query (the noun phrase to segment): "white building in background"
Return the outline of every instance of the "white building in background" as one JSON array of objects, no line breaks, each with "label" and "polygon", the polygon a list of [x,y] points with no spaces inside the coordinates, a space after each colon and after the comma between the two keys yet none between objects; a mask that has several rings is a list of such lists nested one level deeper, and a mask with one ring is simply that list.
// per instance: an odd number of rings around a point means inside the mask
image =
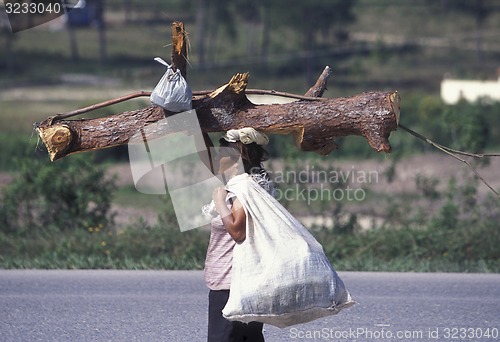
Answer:
[{"label": "white building in background", "polygon": [[500,74],[499,77],[496,81],[482,81],[466,80],[444,79],[441,83],[441,99],[447,104],[456,104],[461,98],[469,102],[475,102],[481,98],[487,98],[493,101],[500,101]]}]

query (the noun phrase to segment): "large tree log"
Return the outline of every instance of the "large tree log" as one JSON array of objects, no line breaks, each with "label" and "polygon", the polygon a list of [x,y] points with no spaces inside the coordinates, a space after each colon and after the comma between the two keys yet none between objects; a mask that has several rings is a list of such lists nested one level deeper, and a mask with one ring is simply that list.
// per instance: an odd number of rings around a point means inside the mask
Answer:
[{"label": "large tree log", "polygon": [[[229,83],[200,99],[194,99],[193,103],[202,131],[207,132],[218,132],[250,126],[268,133],[279,134],[292,134],[298,146],[304,151],[314,151],[324,155],[329,153],[336,148],[335,139],[342,136],[353,135],[364,136],[372,148],[377,151],[390,152],[391,148],[388,138],[391,132],[397,128],[399,120],[399,97],[397,92],[367,92],[351,97],[312,101],[302,100],[286,104],[255,105],[248,100],[244,92],[248,74],[236,74]],[[49,153],[52,161],[73,153],[99,149],[124,144],[140,129],[157,122],[172,114],[165,111],[160,107],[151,105],[145,108],[101,118],[76,120],[64,120],[52,123],[52,117],[36,125],[38,132]],[[163,134],[167,132],[159,125],[156,129]]]},{"label": "large tree log", "polygon": [[[327,66],[316,83],[304,96],[296,96],[300,101],[286,104],[256,105],[250,102],[245,94],[248,81],[248,73],[236,74],[227,84],[210,93],[193,97],[193,108],[196,112],[202,132],[218,132],[250,126],[268,133],[277,134],[292,134],[299,148],[305,151],[313,151],[326,155],[336,148],[335,138],[354,134],[364,136],[372,148],[377,151],[390,152],[391,148],[388,139],[390,132],[398,127],[400,111],[399,106],[400,99],[397,92],[369,92],[346,98],[328,99],[320,99],[326,88],[327,79],[332,71]],[[155,132],[150,128],[154,127],[158,136],[169,132],[161,123],[166,116],[174,115],[157,106],[152,105],[145,108],[101,118],[74,120],[65,120],[70,115],[60,115],[51,117],[36,125],[40,137],[47,148],[51,160],[57,160],[69,154],[126,144],[133,135],[148,126],[149,139],[154,138]],[[187,54],[184,25],[175,21],[172,25],[172,64],[174,68],[179,68],[186,77],[186,62]]]}]

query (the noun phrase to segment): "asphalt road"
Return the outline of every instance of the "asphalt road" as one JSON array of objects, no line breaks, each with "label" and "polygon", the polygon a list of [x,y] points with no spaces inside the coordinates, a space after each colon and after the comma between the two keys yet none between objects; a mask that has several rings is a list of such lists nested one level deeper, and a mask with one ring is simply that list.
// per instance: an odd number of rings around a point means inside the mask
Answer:
[{"label": "asphalt road", "polygon": [[[206,340],[207,292],[201,271],[86,271],[0,270],[0,341],[202,341]],[[265,326],[266,341],[491,341],[500,340],[500,274],[376,273],[339,272],[358,304],[334,316],[285,329]]]}]

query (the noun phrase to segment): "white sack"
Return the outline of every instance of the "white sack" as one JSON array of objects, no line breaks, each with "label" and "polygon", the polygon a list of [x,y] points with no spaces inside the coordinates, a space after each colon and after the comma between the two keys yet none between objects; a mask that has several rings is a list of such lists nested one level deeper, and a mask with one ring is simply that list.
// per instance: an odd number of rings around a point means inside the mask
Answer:
[{"label": "white sack", "polygon": [[154,60],[168,67],[167,70],[154,89],[150,97],[151,102],[156,105],[160,106],[167,110],[174,112],[178,112],[187,111],[192,109],[192,91],[184,78],[181,74],[179,68],[174,72],[171,67],[171,66],[158,56]]},{"label": "white sack", "polygon": [[246,238],[242,243],[235,246],[233,253],[233,261],[232,276],[229,299],[223,311],[224,318],[245,322],[257,321],[283,328],[292,325],[311,321],[326,316],[336,314],[342,309],[355,303],[325,255],[322,247],[303,225],[296,219],[274,198],[263,189],[246,174],[233,177],[228,183],[226,189],[234,193],[243,205],[247,216]]}]

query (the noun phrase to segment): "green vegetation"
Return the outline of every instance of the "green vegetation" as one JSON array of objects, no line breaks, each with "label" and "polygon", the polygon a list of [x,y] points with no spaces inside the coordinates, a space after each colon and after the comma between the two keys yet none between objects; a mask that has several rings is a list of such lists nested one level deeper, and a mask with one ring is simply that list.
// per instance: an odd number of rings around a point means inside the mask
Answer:
[{"label": "green vegetation", "polygon": [[[500,149],[500,105],[484,102],[446,106],[438,96],[439,83],[446,73],[458,78],[493,79],[500,57],[498,34],[500,14],[496,0],[483,0],[480,7],[470,7],[470,1],[385,0],[329,1],[310,1],[291,5],[281,0],[269,2],[219,1],[203,7],[203,1],[130,1],[106,0],[106,59],[102,62],[97,31],[92,26],[75,30],[78,56],[71,52],[69,33],[64,29],[37,28],[12,35],[0,28],[0,172],[12,178],[8,185],[0,183],[0,268],[59,268],[202,269],[209,232],[202,229],[180,233],[168,197],[161,200],[137,193],[132,184],[118,185],[105,171],[116,162],[127,162],[127,150],[122,147],[67,158],[51,164],[42,146],[38,146],[33,123],[56,113],[66,112],[134,91],[152,89],[161,76],[161,68],[152,59],[157,56],[169,57],[169,23],[174,20],[184,20],[191,40],[188,81],[193,90],[212,89],[224,83],[236,72],[250,71],[250,87],[304,93],[326,64],[333,68],[334,73],[325,96],[336,97],[374,89],[398,90],[402,98],[401,122],[441,144],[471,152],[494,151]],[[497,228],[500,212],[498,199],[478,193],[479,185],[475,178],[447,179],[437,173],[434,178],[420,176],[413,181],[417,190],[408,193],[396,188],[391,194],[366,184],[363,201],[319,200],[306,204],[296,201],[284,202],[294,214],[319,216],[334,222],[312,228],[334,265],[339,270],[500,272]],[[340,149],[327,158],[297,152],[289,137],[274,136],[269,150],[282,171],[301,170],[306,162],[320,170],[333,171],[336,160],[364,160],[378,158],[362,137],[339,138]],[[390,138],[393,149],[384,174],[390,185],[401,159],[431,151],[431,147],[403,132],[395,131]],[[112,205],[149,209],[158,213],[157,223],[150,224],[140,218],[118,226],[111,210]],[[149,100],[139,99],[84,115],[102,116],[145,106]],[[292,197],[313,184],[284,183],[279,186],[293,188]],[[375,220],[368,229],[361,224],[361,215],[371,215]],[[338,182],[328,184],[330,192],[347,185]]]},{"label": "green vegetation", "polygon": [[[104,177],[103,169],[95,166],[90,158],[73,158],[63,165],[24,162],[22,171],[4,190],[0,210],[1,229],[0,234],[0,268],[65,268],[202,269],[209,234],[204,228],[182,233],[177,227],[172,206],[168,197],[163,198],[157,224],[151,225],[140,219],[124,227],[116,227],[110,212],[113,181]],[[488,197],[480,201],[477,191],[477,180],[471,179],[462,186],[452,179],[444,191],[438,190],[438,182],[432,179],[418,179],[421,198],[427,200],[417,206],[412,198],[384,199],[383,204],[387,213],[383,225],[362,231],[354,213],[344,220],[346,202],[317,200],[310,204],[321,216],[334,218],[334,227],[316,226],[311,229],[323,246],[326,253],[338,270],[395,271],[421,271],[498,272],[500,237],[497,232],[497,223],[500,218],[500,204],[496,199]]]},{"label": "green vegetation", "polygon": [[500,210],[498,199],[491,196],[480,202],[477,197],[477,180],[468,179],[466,185],[458,185],[456,180],[452,179],[446,190],[442,192],[435,189],[436,182],[431,182],[432,191],[422,189],[423,195],[437,210],[429,211],[428,204],[416,205],[413,199],[399,198],[387,200],[387,219],[382,226],[364,231],[357,231],[351,221],[348,225],[338,225],[329,231],[322,228],[316,230],[317,237],[323,244],[326,253],[339,269],[350,270],[382,271],[459,272],[499,272],[500,252],[498,248],[500,238],[497,233]]},{"label": "green vegetation", "polygon": [[0,213],[2,230],[8,233],[10,232],[23,236],[33,230],[49,232],[69,231],[88,226],[106,226],[112,223],[112,219],[108,215],[115,186],[112,179],[105,179],[105,170],[94,166],[83,156],[73,157],[70,163],[54,163],[50,164],[35,158],[22,160],[18,169],[18,175],[3,192],[1,209]]},{"label": "green vegetation", "polygon": [[104,168],[98,166],[87,156],[69,157],[66,163],[55,163],[51,164],[34,159],[23,159],[19,175],[4,189],[0,209],[0,267],[7,268],[132,268],[136,269],[155,268],[177,269],[202,267],[208,236],[207,231],[199,230],[180,233],[173,209],[168,197],[164,198],[159,210],[158,223],[152,227],[140,219],[123,228],[116,228],[111,210],[112,198],[116,187],[114,180],[105,176]]},{"label": "green vegetation", "polygon": [[85,269],[199,269],[203,267],[206,248],[208,244],[208,232],[197,230],[182,232],[177,228],[174,216],[173,221],[166,222],[162,218],[156,226],[150,226],[143,221],[139,219],[123,229],[117,230],[110,226],[99,225],[95,226],[81,227],[71,230],[53,230],[49,232],[41,230],[33,230],[21,237],[10,233],[0,232],[0,246],[2,250],[0,257],[0,268]]},{"label": "green vegetation", "polygon": [[[70,157],[63,163],[50,164],[31,159],[24,159],[20,174],[4,189],[0,210],[0,268],[75,268],[202,269],[208,238],[208,231],[203,228],[181,233],[178,229],[174,212],[168,196],[164,196],[159,205],[158,223],[151,225],[140,219],[123,227],[117,227],[110,210],[115,185],[89,157]],[[497,233],[497,223],[500,218],[500,203],[493,197],[480,199],[477,192],[478,182],[474,179],[466,179],[464,183],[452,179],[445,190],[439,190],[437,179],[417,178],[419,201],[416,205],[415,198],[406,196],[368,198],[365,203],[375,202],[386,211],[381,224],[374,224],[371,229],[362,229],[354,212],[345,217],[349,203],[348,199],[315,198],[306,205],[297,194],[302,189],[314,189],[314,182],[305,183],[300,179],[285,179],[278,174],[281,192],[290,187],[294,190],[284,199],[293,201],[284,205],[305,209],[308,213],[333,219],[333,225],[313,226],[312,231],[324,246],[325,252],[338,270],[499,272],[498,266],[500,237]],[[345,189],[346,183],[316,178],[315,182],[328,184],[330,191]],[[333,175],[340,171],[317,164],[313,171]],[[282,167],[286,175],[292,175],[300,170],[296,164]],[[304,200],[311,200],[311,191]]]}]

